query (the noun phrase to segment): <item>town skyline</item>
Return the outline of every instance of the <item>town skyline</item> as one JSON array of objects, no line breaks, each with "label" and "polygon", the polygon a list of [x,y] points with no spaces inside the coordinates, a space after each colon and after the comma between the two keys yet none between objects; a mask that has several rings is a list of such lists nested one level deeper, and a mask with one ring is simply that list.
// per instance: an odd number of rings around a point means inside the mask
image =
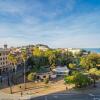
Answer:
[{"label": "town skyline", "polygon": [[0,49],[3,49],[6,44],[7,46],[7,48],[18,48],[30,46],[38,46],[36,45],[48,46],[48,48],[55,49],[68,49],[66,48],[73,49],[100,49],[100,47],[84,47],[86,48],[82,47],[81,48],[79,47],[59,47],[61,46],[57,47],[51,47],[50,45],[37,43],[37,44],[32,43],[34,44],[28,44],[13,46],[15,45],[9,46],[6,42],[5,44],[1,44],[0,47]]}]

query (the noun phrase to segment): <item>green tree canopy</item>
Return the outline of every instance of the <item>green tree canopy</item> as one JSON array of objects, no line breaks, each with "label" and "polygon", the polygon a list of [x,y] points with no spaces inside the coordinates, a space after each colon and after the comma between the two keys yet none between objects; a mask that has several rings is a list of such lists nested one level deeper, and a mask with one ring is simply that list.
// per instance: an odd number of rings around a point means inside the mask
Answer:
[{"label": "green tree canopy", "polygon": [[100,56],[98,54],[92,53],[94,54],[89,54],[88,56],[84,57],[82,57],[80,61],[80,65],[84,68],[88,69],[89,70],[91,68],[96,67],[96,63],[97,65],[99,58],[100,60]]},{"label": "green tree canopy", "polygon": [[100,78],[100,70],[99,70],[96,68],[91,68],[89,71],[89,73],[92,79],[93,79],[94,87],[96,86],[96,80]]},{"label": "green tree canopy", "polygon": [[76,66],[78,65],[70,63],[69,66],[70,69],[74,69],[78,67]]},{"label": "green tree canopy", "polygon": [[14,64],[15,66],[17,64],[17,60],[18,60],[16,56],[16,55],[9,53],[8,58],[9,62]]},{"label": "green tree canopy", "polygon": [[67,76],[66,76],[64,80],[65,80],[65,84],[75,84],[76,87],[82,87],[86,86],[90,84],[91,80],[92,79],[88,78],[89,77],[81,73],[76,73],[75,75]]}]

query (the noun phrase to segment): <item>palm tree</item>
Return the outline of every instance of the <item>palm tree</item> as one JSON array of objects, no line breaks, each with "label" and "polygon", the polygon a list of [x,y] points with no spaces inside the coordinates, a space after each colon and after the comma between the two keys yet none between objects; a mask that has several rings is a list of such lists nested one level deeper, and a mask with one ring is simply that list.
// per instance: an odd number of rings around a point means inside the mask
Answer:
[{"label": "palm tree", "polygon": [[8,59],[11,64],[12,62],[13,67],[15,68],[15,67],[17,63],[17,57],[13,54],[10,53],[8,56]]},{"label": "palm tree", "polygon": [[[12,63],[13,67],[15,67],[17,63],[17,60],[15,56],[14,55],[14,54],[9,53],[8,58],[9,62]],[[10,92],[12,95],[12,93],[11,80],[9,74],[9,70],[8,73],[8,84],[10,87]],[[12,81],[14,77],[13,78],[13,73],[12,76]]]},{"label": "palm tree", "polygon": [[26,52],[22,52],[21,57],[24,64],[24,87],[26,90],[26,74],[25,76],[26,72],[26,61],[27,57]]},{"label": "palm tree", "polygon": [[50,68],[51,70],[55,68],[56,64],[56,58],[55,54],[53,54],[49,56],[48,61],[49,59]]}]

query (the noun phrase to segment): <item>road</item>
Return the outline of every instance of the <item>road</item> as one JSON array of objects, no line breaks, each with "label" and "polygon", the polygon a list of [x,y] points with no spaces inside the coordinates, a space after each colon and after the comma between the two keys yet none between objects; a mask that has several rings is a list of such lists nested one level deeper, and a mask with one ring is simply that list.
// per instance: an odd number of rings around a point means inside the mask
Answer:
[{"label": "road", "polygon": [[23,95],[22,97],[19,95],[12,94],[14,95],[2,93],[0,91],[0,100],[100,100],[100,94],[94,94],[96,95],[90,94],[73,94],[69,93],[71,94],[67,93],[66,94],[64,93],[61,94],[61,93],[52,94],[38,97],[36,97],[33,95],[34,96],[30,95]]},{"label": "road", "polygon": [[52,94],[48,95],[35,98],[31,99],[32,100],[100,100],[100,95],[96,94],[95,93],[95,97],[93,94],[67,94],[63,93],[61,94]]}]

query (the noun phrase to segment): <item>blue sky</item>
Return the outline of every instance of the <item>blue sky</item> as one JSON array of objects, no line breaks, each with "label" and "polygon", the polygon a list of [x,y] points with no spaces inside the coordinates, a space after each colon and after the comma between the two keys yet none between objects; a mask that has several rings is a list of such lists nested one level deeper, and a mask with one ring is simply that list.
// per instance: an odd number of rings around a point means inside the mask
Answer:
[{"label": "blue sky", "polygon": [[49,45],[49,46],[54,48],[59,47],[64,47],[62,48],[69,47],[81,48],[92,47],[100,47],[100,0],[0,0],[0,46],[1,46],[5,43],[6,43],[10,46],[18,46],[30,44],[34,44],[41,43]]}]

